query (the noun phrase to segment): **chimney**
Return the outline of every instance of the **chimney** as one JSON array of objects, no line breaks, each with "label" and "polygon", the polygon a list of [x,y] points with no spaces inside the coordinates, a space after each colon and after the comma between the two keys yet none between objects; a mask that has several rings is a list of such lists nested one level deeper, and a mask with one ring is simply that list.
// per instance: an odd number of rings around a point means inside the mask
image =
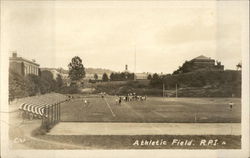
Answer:
[{"label": "chimney", "polygon": [[13,51],[12,56],[14,58],[18,57],[17,56],[17,52],[15,51]]},{"label": "chimney", "polygon": [[128,71],[128,65],[125,65],[125,71]]},{"label": "chimney", "polygon": [[37,61],[35,59],[31,59],[33,60],[31,61],[35,63]]}]

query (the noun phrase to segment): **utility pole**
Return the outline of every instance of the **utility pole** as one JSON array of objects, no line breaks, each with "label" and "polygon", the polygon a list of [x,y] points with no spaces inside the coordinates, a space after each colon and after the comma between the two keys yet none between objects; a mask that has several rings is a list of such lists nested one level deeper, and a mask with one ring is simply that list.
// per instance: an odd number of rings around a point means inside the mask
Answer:
[{"label": "utility pole", "polygon": [[134,45],[134,80],[136,80],[136,45]]},{"label": "utility pole", "polygon": [[165,84],[163,82],[163,97],[165,97]]},{"label": "utility pole", "polygon": [[178,96],[178,88],[176,83],[176,99]]}]

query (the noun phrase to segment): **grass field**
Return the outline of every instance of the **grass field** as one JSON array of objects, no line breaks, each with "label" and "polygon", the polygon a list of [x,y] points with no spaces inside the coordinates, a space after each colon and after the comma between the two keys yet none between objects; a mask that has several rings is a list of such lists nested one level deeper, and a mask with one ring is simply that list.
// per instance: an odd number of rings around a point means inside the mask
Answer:
[{"label": "grass field", "polygon": [[[241,123],[241,98],[170,98],[152,97],[148,97],[146,101],[137,101],[125,102],[123,101],[121,105],[116,104],[114,96],[106,96],[104,100],[100,97],[90,97],[85,99],[89,101],[89,103],[86,107],[83,100],[79,99],[76,99],[61,105],[61,120],[64,121],[74,122],[78,121],[83,122],[139,122],[144,123],[153,122],[180,123]],[[234,101],[234,106],[231,112],[228,104],[230,101]]]}]

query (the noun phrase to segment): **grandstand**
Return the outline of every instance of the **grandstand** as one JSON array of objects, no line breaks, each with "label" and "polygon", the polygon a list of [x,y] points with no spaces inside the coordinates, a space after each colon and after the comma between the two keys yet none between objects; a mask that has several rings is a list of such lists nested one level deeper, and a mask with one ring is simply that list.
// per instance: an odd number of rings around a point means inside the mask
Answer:
[{"label": "grandstand", "polygon": [[61,94],[55,93],[50,93],[48,94],[25,98],[21,101],[21,103],[19,107],[19,109],[22,113],[23,119],[27,118],[31,119],[35,118],[42,119],[42,125],[47,127],[51,125],[53,125],[59,122],[60,120],[60,104],[69,100],[69,97],[66,96]]}]

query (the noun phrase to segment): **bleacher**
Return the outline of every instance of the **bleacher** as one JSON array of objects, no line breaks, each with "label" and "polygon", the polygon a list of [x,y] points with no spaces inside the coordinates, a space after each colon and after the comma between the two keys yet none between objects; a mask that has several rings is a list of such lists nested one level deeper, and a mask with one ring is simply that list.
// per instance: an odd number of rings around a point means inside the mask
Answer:
[{"label": "bleacher", "polygon": [[48,93],[50,94],[46,94],[32,97],[25,98],[22,102],[19,107],[19,111],[20,110],[24,112],[29,114],[33,114],[34,116],[43,117],[48,117],[45,113],[45,108],[48,107],[55,105],[57,105],[64,102],[69,100],[69,97],[61,94],[55,93]]}]

